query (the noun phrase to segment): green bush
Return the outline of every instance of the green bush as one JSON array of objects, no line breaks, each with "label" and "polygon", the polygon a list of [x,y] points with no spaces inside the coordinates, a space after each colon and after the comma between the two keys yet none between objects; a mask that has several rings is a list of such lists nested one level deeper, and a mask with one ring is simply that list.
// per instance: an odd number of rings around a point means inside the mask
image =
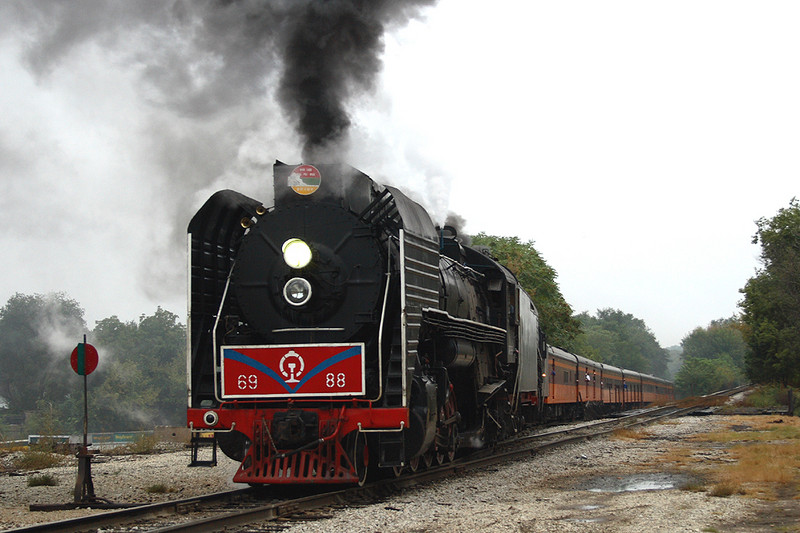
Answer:
[{"label": "green bush", "polygon": [[58,480],[53,475],[49,474],[42,474],[29,477],[26,484],[30,487],[43,486],[54,486],[58,485]]},{"label": "green bush", "polygon": [[144,490],[149,493],[156,493],[160,494],[176,492],[176,489],[170,487],[162,483],[149,486]]},{"label": "green bush", "polygon": [[[784,406],[788,404],[788,389],[776,384],[758,386],[755,391],[745,397],[743,404],[746,406],[760,408],[770,408]],[[795,401],[797,401],[797,393],[795,393]]]}]

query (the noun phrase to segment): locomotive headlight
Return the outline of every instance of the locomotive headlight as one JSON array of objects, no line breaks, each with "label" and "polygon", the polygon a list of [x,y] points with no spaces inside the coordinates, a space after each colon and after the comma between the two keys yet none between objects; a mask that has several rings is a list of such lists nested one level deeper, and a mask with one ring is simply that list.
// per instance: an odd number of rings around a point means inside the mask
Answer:
[{"label": "locomotive headlight", "polygon": [[285,299],[291,306],[300,306],[306,303],[310,299],[312,291],[311,284],[306,279],[297,277],[289,280],[284,286],[283,293]]},{"label": "locomotive headlight", "polygon": [[293,238],[288,240],[282,245],[282,249],[284,260],[288,266],[294,269],[301,269],[308,265],[312,258],[312,253],[309,245],[299,238]]}]

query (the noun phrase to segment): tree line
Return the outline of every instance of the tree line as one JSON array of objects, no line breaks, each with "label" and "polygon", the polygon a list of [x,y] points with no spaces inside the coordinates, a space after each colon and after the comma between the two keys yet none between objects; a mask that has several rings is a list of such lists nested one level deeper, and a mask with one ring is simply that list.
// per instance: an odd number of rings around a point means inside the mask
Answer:
[{"label": "tree line", "polygon": [[743,297],[739,304],[741,315],[713,322],[706,328],[696,329],[683,339],[683,364],[675,379],[676,385],[684,394],[700,394],[746,382],[794,387],[800,387],[800,203],[794,197],[786,208],[782,208],[771,218],[763,217],[756,222],[757,229],[751,243],[761,245],[760,261],[761,266],[740,291]]},{"label": "tree line", "polygon": [[[658,342],[643,320],[615,308],[598,309],[594,315],[574,312],[559,290],[556,272],[537,251],[533,242],[481,233],[471,239],[473,245],[484,247],[515,274],[540,311],[541,326],[549,343],[604,363],[674,380],[679,395],[699,395],[748,382],[800,386],[800,203],[795,198],[772,218],[759,219],[753,242],[761,245],[761,267],[742,289],[741,314],[711,322],[688,333],[681,342],[681,363],[676,373],[670,372],[671,356]],[[183,425],[185,418],[186,393],[185,362],[185,328],[176,315],[159,307],[152,315],[125,322],[114,316],[97,321],[88,338],[100,351],[101,363],[89,379],[90,431],[149,429],[156,425]],[[80,304],[61,293],[12,296],[0,310],[0,399],[6,404],[0,413],[25,413],[28,433],[80,432],[82,425],[82,379],[69,367],[69,354],[88,330]]]},{"label": "tree line", "polygon": [[788,207],[780,209],[771,219],[763,218],[757,221],[757,230],[752,242],[761,245],[761,267],[741,291],[744,297],[741,303],[744,333],[749,349],[745,359],[745,367],[748,377],[757,382],[773,382],[795,387],[800,386],[800,203],[793,197]]},{"label": "tree line", "polygon": [[550,343],[598,361],[674,380],[677,393],[682,396],[699,395],[751,382],[762,384],[776,383],[785,386],[800,387],[800,202],[794,197],[788,207],[780,209],[774,217],[756,220],[757,230],[752,242],[761,245],[760,268],[741,290],[740,314],[712,321],[708,326],[696,328],[683,338],[680,347],[680,367],[674,374],[669,371],[670,352],[660,346],[644,321],[617,309],[599,309],[594,316],[584,313],[575,315],[558,288],[555,270],[548,265],[536,250],[533,242],[521,242],[518,238],[501,237],[479,234],[472,242],[485,246],[517,276],[540,310],[542,325]]},{"label": "tree line", "polygon": [[0,310],[0,367],[0,394],[14,420],[25,420],[25,433],[58,434],[83,432],[83,377],[76,374],[70,366],[70,353],[88,332],[87,341],[98,349],[100,361],[96,370],[88,376],[89,432],[151,429],[156,425],[184,425],[186,397],[185,356],[185,328],[178,320],[178,316],[159,307],[152,315],[141,315],[137,321],[124,322],[114,316],[98,321],[90,332],[86,325],[83,310],[77,302],[61,292],[44,295],[15,294]]}]

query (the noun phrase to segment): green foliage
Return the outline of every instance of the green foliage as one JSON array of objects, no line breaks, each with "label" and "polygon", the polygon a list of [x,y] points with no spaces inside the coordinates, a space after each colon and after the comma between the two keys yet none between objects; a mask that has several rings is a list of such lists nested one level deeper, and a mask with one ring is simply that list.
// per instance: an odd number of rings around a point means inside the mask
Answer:
[{"label": "green foliage", "polygon": [[[789,388],[774,383],[759,386],[751,393],[746,396],[742,405],[753,407],[762,408],[776,408],[785,406],[789,404]],[[796,403],[800,402],[800,392],[793,390],[794,402]]]},{"label": "green foliage", "polygon": [[743,368],[747,346],[744,340],[741,322],[736,318],[713,321],[707,328],[697,328],[684,338],[681,344],[683,348],[683,358],[695,357],[705,359],[712,359],[724,354],[728,355],[737,367]]},{"label": "green foliage", "polygon": [[521,242],[518,237],[500,237],[481,233],[472,237],[472,245],[488,246],[493,256],[516,276],[524,290],[528,292],[540,313],[540,323],[549,343],[569,350],[574,348],[574,340],[580,331],[580,323],[572,317],[572,309],[562,295],[556,282],[557,272],[547,264],[535,248],[533,241]]},{"label": "green foliage", "polygon": [[742,291],[744,298],[740,303],[743,313],[745,338],[751,350],[745,357],[745,366],[748,377],[754,381],[763,383],[777,381],[785,385],[800,386],[800,284],[800,203],[793,197],[788,208],[783,208],[771,219],[762,218],[756,222],[758,230],[752,241],[761,244],[761,257],[762,267],[756,275],[748,281]]},{"label": "green foliage", "polygon": [[728,354],[723,354],[715,358],[707,359],[693,357],[685,358],[684,363],[675,378],[676,391],[679,396],[697,396],[734,387],[743,383],[745,378],[740,368],[738,368]]},{"label": "green foliage", "polygon": [[94,330],[97,346],[107,354],[108,362],[102,375],[102,382],[93,392],[94,427],[96,431],[129,430],[146,429],[156,425],[176,425],[182,423],[185,416],[185,327],[177,321],[178,316],[159,307],[153,315],[140,317],[138,322],[122,322],[115,316],[99,321]]},{"label": "green foliage", "polygon": [[[15,294],[0,311],[0,397],[5,399],[11,412],[27,412],[25,428],[29,433],[48,435],[83,432],[83,378],[72,371],[68,357],[86,332],[83,311],[77,303],[62,294],[36,295]],[[182,424],[185,417],[185,327],[177,321],[177,315],[159,308],[151,316],[142,315],[137,322],[122,322],[115,316],[99,321],[89,341],[98,348],[100,360],[97,370],[89,376],[89,431],[107,431],[149,429],[155,424],[173,425]]]},{"label": "green foliage", "polygon": [[680,396],[696,396],[734,387],[745,383],[744,364],[747,348],[742,332],[742,323],[736,318],[714,321],[706,328],[696,328],[682,340],[683,354],[683,364],[676,376],[675,381],[677,392]]},{"label": "green foliage", "polygon": [[667,374],[670,380],[676,375],[680,368],[682,364],[682,348],[679,346],[672,346],[665,349],[668,355],[667,366]]},{"label": "green foliage", "polygon": [[40,399],[55,402],[62,400],[69,390],[69,378],[72,371],[69,364],[69,355],[86,330],[83,312],[78,303],[61,293],[26,295],[16,293],[0,311],[0,337],[3,341],[0,345],[0,396],[7,401],[9,409],[16,411],[28,411],[35,410]]},{"label": "green foliage", "polygon": [[597,311],[595,318],[584,312],[576,317],[583,325],[583,333],[576,341],[576,352],[596,360],[612,365],[667,378],[667,366],[668,356],[667,351],[660,346],[644,321],[622,311],[606,308]]}]

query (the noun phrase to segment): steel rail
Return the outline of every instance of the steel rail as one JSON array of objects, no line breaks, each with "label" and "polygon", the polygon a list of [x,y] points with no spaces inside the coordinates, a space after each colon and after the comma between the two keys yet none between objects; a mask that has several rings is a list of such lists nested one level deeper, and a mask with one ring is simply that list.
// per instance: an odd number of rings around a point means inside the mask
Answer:
[{"label": "steel rail", "polygon": [[115,525],[135,520],[160,517],[183,512],[188,509],[213,502],[232,500],[250,494],[254,489],[246,488],[163,502],[138,505],[126,508],[54,522],[43,523],[5,531],[4,533],[36,533],[40,532],[55,533],[72,533],[86,531],[104,526]]}]

